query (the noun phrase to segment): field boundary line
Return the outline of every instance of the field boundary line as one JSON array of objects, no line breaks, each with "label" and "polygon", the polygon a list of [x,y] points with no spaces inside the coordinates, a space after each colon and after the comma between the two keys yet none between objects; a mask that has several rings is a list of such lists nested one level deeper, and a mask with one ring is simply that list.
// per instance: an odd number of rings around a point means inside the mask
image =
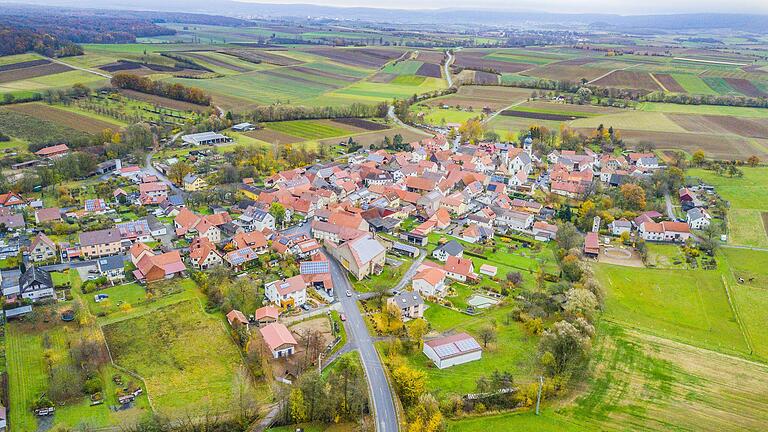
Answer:
[{"label": "field boundary line", "polygon": [[666,92],[669,92],[669,90],[656,78],[654,74],[649,72],[650,77],[651,77],[656,84],[659,85],[662,90]]},{"label": "field boundary line", "polygon": [[750,353],[750,355],[754,355],[754,349],[751,342],[750,338],[749,333],[741,318],[736,305],[733,301],[729,288],[729,285],[724,275],[721,274],[721,279],[724,286],[725,290],[728,300],[729,306],[730,306],[738,324],[743,337],[746,343]]}]

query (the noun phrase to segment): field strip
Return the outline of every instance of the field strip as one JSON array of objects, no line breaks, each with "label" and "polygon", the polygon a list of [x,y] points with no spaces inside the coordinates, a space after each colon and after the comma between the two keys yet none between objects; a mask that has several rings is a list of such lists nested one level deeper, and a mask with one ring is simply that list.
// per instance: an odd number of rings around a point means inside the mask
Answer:
[{"label": "field strip", "polygon": [[753,148],[754,149],[761,152],[768,153],[768,147],[765,146],[756,140],[754,139],[749,139],[748,142]]},{"label": "field strip", "polygon": [[111,79],[112,75],[104,72],[100,72],[90,69],[82,67],[72,65],[56,59],[45,57],[52,62],[67,66],[74,69],[82,71],[100,76],[104,78]]},{"label": "field strip", "polygon": [[638,65],[639,64],[633,64],[627,66],[623,68],[615,69],[611,70],[600,76],[592,80],[587,82],[587,84],[591,84],[601,79],[606,77],[615,72],[627,70],[634,67]]},{"label": "field strip", "polygon": [[754,349],[752,345],[750,337],[748,332],[742,321],[737,308],[735,304],[732,300],[730,291],[728,283],[725,277],[725,275],[721,275],[722,282],[725,288],[726,293],[729,305],[730,306],[738,324],[748,348],[751,355],[754,354]]},{"label": "field strip", "polygon": [[677,60],[695,62],[713,64],[727,65],[736,66],[747,66],[750,64],[745,63],[741,63],[721,61],[709,60],[680,57],[676,57],[672,60]]},{"label": "field strip", "polygon": [[668,92],[670,91],[657,79],[653,73],[649,73],[650,77],[653,79],[656,84],[660,86],[663,91]]},{"label": "field strip", "polygon": [[607,322],[619,325],[631,330],[631,331],[650,339],[654,339],[658,341],[664,341],[676,343],[704,353],[712,353],[722,357],[745,362],[755,366],[758,366],[768,371],[768,364],[761,362],[748,359],[738,355],[730,354],[715,350],[693,345],[682,340],[676,338],[661,336],[654,333],[652,329],[637,326],[631,323],[604,317],[601,319]]}]

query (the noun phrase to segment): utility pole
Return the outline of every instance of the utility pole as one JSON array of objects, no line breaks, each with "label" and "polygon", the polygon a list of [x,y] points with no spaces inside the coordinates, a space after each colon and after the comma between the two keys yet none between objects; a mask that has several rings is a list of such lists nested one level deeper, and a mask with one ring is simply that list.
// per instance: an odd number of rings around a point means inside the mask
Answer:
[{"label": "utility pole", "polygon": [[537,397],[536,411],[536,415],[538,416],[540,412],[539,407],[540,409],[540,403],[542,390],[543,384],[543,378],[541,375],[539,378],[539,387]]}]

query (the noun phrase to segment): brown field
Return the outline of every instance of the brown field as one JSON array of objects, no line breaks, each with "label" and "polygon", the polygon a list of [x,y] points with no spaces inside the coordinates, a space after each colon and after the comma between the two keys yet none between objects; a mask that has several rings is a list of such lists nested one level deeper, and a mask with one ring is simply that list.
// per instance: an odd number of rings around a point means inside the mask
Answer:
[{"label": "brown field", "polygon": [[4,65],[0,65],[0,71],[7,71],[12,70],[32,67],[44,65],[52,63],[48,60],[44,59],[39,59],[37,60],[33,60],[14,63]]},{"label": "brown field", "polygon": [[[364,147],[368,148],[372,144],[380,145],[383,141],[385,136],[389,136],[391,140],[396,134],[400,134],[403,138],[403,142],[414,142],[432,136],[425,133],[417,133],[409,129],[402,128],[389,129],[391,130],[371,132],[354,136],[353,139]],[[320,140],[319,142],[325,144],[335,145],[343,141],[347,142],[348,136]]]},{"label": "brown field", "polygon": [[292,66],[285,69],[288,69],[307,74],[346,82],[355,82],[359,80],[358,78],[354,77],[337,74],[331,72],[314,69],[302,66]]},{"label": "brown field", "polygon": [[661,90],[657,83],[653,80],[649,74],[644,72],[636,72],[617,70],[608,75],[593,82],[593,84],[605,87],[613,87],[648,90],[653,91]]},{"label": "brown field", "polygon": [[388,83],[390,82],[397,77],[397,75],[388,73],[379,72],[379,73],[374,74],[373,76],[368,79],[368,81],[378,83]]},{"label": "brown field", "polygon": [[10,82],[55,74],[73,70],[67,66],[57,63],[51,63],[44,65],[4,71],[0,72],[0,83]]},{"label": "brown field", "polygon": [[747,96],[754,97],[768,97],[768,94],[757,88],[752,82],[745,79],[733,78],[724,78],[725,81],[733,88],[737,91]]},{"label": "brown field", "polygon": [[667,116],[686,130],[692,132],[701,132],[713,134],[732,134],[750,138],[768,138],[768,119],[750,119],[726,116],[706,115],[667,114]]},{"label": "brown field", "polygon": [[481,71],[475,71],[474,78],[473,82],[479,84],[499,84],[499,75],[492,73]]},{"label": "brown field", "polygon": [[442,72],[440,64],[431,63],[423,63],[419,68],[416,73],[417,76],[431,77],[436,78],[442,78]]},{"label": "brown field", "polygon": [[587,64],[597,62],[601,60],[591,57],[580,57],[561,61],[552,64],[567,66],[582,66]]},{"label": "brown field", "polygon": [[88,133],[95,134],[107,129],[118,129],[119,127],[114,124],[110,123],[87,116],[63,110],[41,103],[26,103],[7,106],[7,109],[34,117],[39,119],[53,122],[70,128]]},{"label": "brown field", "polygon": [[183,53],[184,55],[193,59],[198,60],[209,63],[213,65],[238,72],[248,72],[249,69],[240,66],[227,63],[215,58],[204,55],[204,53]]},{"label": "brown field", "polygon": [[304,141],[304,139],[273,130],[266,128],[252,131],[244,132],[244,135],[269,143],[288,144],[298,143]]},{"label": "brown field", "polygon": [[271,52],[266,52],[262,50],[244,49],[233,49],[229,50],[224,50],[220,52],[236,57],[242,60],[257,63],[267,63],[279,66],[284,66],[297,65],[302,63],[301,61]]},{"label": "brown field", "polygon": [[652,74],[669,92],[685,93],[686,91],[671,75],[667,74]]},{"label": "brown field", "polygon": [[521,101],[525,101],[531,94],[532,90],[512,87],[492,86],[474,86],[469,85],[460,87],[457,93],[443,97],[429,100],[425,102],[429,106],[439,106],[443,105],[467,107],[471,106],[477,108],[488,107],[495,111]]},{"label": "brown field", "polygon": [[533,67],[529,64],[508,62],[483,58],[488,52],[466,51],[459,51],[456,55],[453,65],[460,68],[478,70],[493,70],[499,73],[515,73],[530,69]]},{"label": "brown field", "polygon": [[338,118],[331,121],[345,128],[353,127],[353,128],[368,132],[373,131],[379,131],[389,129],[388,125],[364,119],[356,118]]},{"label": "brown field", "polygon": [[199,105],[154,95],[147,94],[126,89],[119,89],[120,93],[130,98],[164,107],[184,111],[194,111],[201,112],[206,110],[208,108]]},{"label": "brown field", "polygon": [[510,117],[517,117],[519,118],[530,119],[552,121],[566,121],[573,120],[579,118],[584,118],[584,116],[579,116],[567,115],[551,113],[543,113],[523,111],[516,110],[512,109],[513,110],[505,110],[500,113],[500,115]]},{"label": "brown field", "polygon": [[[731,160],[736,159],[745,160],[752,155],[756,155],[764,160],[768,159],[768,151],[751,144],[748,139],[732,135],[721,135],[694,133],[684,133],[631,130],[621,129],[621,135],[625,142],[631,145],[643,142],[653,142],[657,148],[663,150],[667,149],[682,150],[690,154],[700,149],[704,151],[708,157],[721,160]],[[593,131],[588,128],[576,128],[577,131],[586,135]]]},{"label": "brown field", "polygon": [[445,54],[441,51],[419,50],[416,60],[421,61],[427,63],[441,64],[445,58]]},{"label": "brown field", "polygon": [[577,65],[564,64],[564,61],[547,65],[526,71],[523,75],[540,78],[577,82],[582,79],[593,80],[610,71],[611,70],[597,67],[580,67]]},{"label": "brown field", "polygon": [[374,49],[356,48],[352,49],[334,48],[323,48],[321,49],[309,49],[305,51],[307,52],[325,57],[337,62],[354,66],[370,68],[380,68],[389,62],[403,55],[403,51],[395,49]]}]

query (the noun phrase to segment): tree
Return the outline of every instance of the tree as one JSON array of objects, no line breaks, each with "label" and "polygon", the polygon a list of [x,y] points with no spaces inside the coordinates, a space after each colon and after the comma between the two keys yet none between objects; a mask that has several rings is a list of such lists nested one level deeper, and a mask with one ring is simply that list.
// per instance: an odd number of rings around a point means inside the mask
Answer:
[{"label": "tree", "polygon": [[567,251],[575,248],[579,248],[583,242],[583,239],[573,223],[567,222],[560,225],[557,233],[556,240],[560,249]]},{"label": "tree", "polygon": [[581,263],[578,256],[572,253],[570,253],[564,257],[561,262],[560,265],[563,277],[567,280],[573,282],[577,281],[582,277],[583,271],[581,267]]},{"label": "tree", "polygon": [[429,329],[428,322],[423,319],[419,318],[413,320],[408,323],[408,333],[414,343],[417,344],[418,348],[421,349],[424,335],[428,333]]},{"label": "tree", "polygon": [[700,150],[695,151],[692,156],[692,162],[694,166],[700,166],[704,161],[706,156],[705,155],[704,151],[700,149]]},{"label": "tree", "polygon": [[632,210],[643,210],[646,206],[646,200],[645,191],[641,186],[634,184],[628,183],[622,185],[620,189],[626,207]]},{"label": "tree", "polygon": [[181,161],[171,165],[168,171],[168,175],[169,179],[177,185],[183,185],[183,180],[185,176],[194,172],[193,168],[185,162]]},{"label": "tree", "polygon": [[291,420],[295,423],[302,423],[307,421],[308,419],[303,393],[301,389],[295,386],[290,392],[289,400],[290,412],[290,416]]},{"label": "tree", "polygon": [[286,216],[286,209],[281,203],[277,202],[273,202],[270,206],[269,212],[275,219],[277,225],[282,226]]},{"label": "tree", "polygon": [[760,159],[758,156],[754,155],[753,155],[748,158],[747,163],[752,167],[754,167],[760,164]]},{"label": "tree", "polygon": [[393,370],[392,377],[396,389],[404,406],[408,408],[415,404],[425,391],[425,372],[413,369],[405,365],[399,365]]},{"label": "tree", "polygon": [[476,141],[480,140],[483,135],[483,130],[482,123],[477,119],[469,119],[460,125],[459,129],[459,133],[461,134],[463,140],[471,143],[475,143]]},{"label": "tree", "polygon": [[721,229],[713,222],[712,222],[702,230],[699,237],[700,239],[699,244],[702,250],[703,250],[709,255],[713,257],[717,249],[720,245]]},{"label": "tree", "polygon": [[586,317],[586,319],[591,320],[598,307],[598,301],[594,294],[589,290],[581,288],[573,288],[566,292],[566,299],[565,310],[569,315]]},{"label": "tree", "polygon": [[509,283],[514,286],[517,286],[521,284],[523,280],[523,278],[522,274],[518,271],[514,272],[509,272],[506,274],[506,278]]},{"label": "tree", "polygon": [[542,337],[539,345],[540,361],[550,376],[554,376],[572,373],[584,368],[588,360],[591,349],[591,338],[594,333],[594,328],[582,318],[578,318],[574,323],[566,321],[560,321],[554,324],[552,328],[546,331]]},{"label": "tree", "polygon": [[497,332],[495,327],[489,323],[481,328],[478,335],[482,342],[484,347],[487,347],[488,344],[496,340],[497,336]]}]

